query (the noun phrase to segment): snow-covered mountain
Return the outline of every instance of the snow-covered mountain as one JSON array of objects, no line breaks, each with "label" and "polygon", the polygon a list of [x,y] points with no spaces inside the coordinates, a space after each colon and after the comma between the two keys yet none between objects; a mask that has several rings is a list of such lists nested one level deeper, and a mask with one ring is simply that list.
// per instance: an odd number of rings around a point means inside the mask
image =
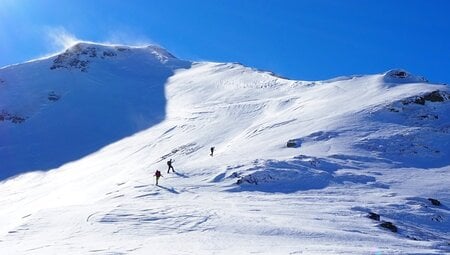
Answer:
[{"label": "snow-covered mountain", "polygon": [[[325,81],[298,81],[286,79],[237,64],[182,61],[157,46],[136,47],[78,43],[64,52],[48,58],[0,68],[0,176],[4,179],[0,185],[0,250],[2,254],[378,254],[450,254],[450,117],[449,86],[429,83],[426,79],[403,70],[392,70],[382,74],[341,77]],[[155,187],[153,174],[156,169],[164,170],[160,185]],[[167,174],[166,160],[174,159],[175,173]],[[210,157],[210,147],[215,147],[214,155]]]},{"label": "snow-covered mountain", "polygon": [[138,48],[119,46],[112,47],[83,43],[79,43],[62,53],[47,59],[1,68],[0,75],[2,81],[0,91],[0,132],[4,138],[0,143],[0,161],[5,163],[0,166],[1,178],[25,171],[55,168],[70,161],[76,160],[120,139],[145,129],[165,119],[165,106],[164,85],[175,69],[190,66],[189,62],[179,60],[163,49],[153,46]]}]

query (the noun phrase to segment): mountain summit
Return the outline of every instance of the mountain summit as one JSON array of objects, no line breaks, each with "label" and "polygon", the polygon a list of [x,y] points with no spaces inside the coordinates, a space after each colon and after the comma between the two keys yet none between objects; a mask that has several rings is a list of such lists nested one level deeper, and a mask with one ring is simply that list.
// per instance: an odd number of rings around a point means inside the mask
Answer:
[{"label": "mountain summit", "polygon": [[3,163],[0,167],[1,178],[25,171],[36,170],[47,170],[87,155],[115,141],[145,129],[163,120],[165,116],[165,98],[164,85],[177,68],[189,68],[191,62],[179,60],[162,48],[155,46],[137,47],[100,45],[89,43],[78,43],[61,53],[50,58],[0,69],[1,84],[0,93],[0,133],[5,134],[5,138],[0,143],[0,159]]},{"label": "mountain summit", "polygon": [[[137,47],[80,43],[51,58],[0,68],[0,166],[2,199],[0,203],[0,250],[5,254],[150,254],[154,253],[169,254],[359,254],[370,253],[403,254],[441,254],[450,252],[450,221],[448,181],[450,177],[450,90],[447,85],[433,84],[402,69],[395,69],[379,74],[340,77],[324,81],[301,81],[285,79],[272,74],[233,63],[193,62],[178,59],[164,49],[156,46]],[[158,186],[154,185],[154,173],[158,168],[163,173]],[[175,172],[168,173],[166,162],[171,159]]]}]

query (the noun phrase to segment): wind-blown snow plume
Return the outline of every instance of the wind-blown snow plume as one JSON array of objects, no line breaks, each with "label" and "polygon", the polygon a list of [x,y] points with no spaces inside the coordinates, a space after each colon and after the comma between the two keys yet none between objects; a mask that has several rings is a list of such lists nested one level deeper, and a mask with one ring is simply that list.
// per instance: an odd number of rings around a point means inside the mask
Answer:
[{"label": "wind-blown snow plume", "polygon": [[54,27],[52,28],[48,28],[46,31],[47,37],[50,42],[50,43],[57,51],[61,51],[70,47],[76,43],[82,41],[79,39],[73,34],[67,31],[65,28],[61,27]]}]

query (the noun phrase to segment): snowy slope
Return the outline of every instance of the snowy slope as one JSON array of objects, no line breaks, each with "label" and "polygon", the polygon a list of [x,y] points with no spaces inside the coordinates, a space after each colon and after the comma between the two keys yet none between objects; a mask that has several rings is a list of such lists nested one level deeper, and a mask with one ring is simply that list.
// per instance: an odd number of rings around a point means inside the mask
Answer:
[{"label": "snowy slope", "polygon": [[[444,85],[429,84],[425,79],[402,70],[393,70],[382,74],[346,77],[314,82],[288,80],[237,64],[181,61],[159,47],[106,46],[83,43],[51,58],[0,69],[0,106],[5,116],[0,123],[0,153],[2,173],[33,171],[4,181],[0,185],[0,251],[4,254],[376,254],[450,254],[450,192],[448,188],[450,179],[449,88]],[[156,168],[164,171],[159,187],[154,185],[153,172]],[[398,229],[397,234],[379,226],[384,221],[392,222]],[[166,160],[173,158],[176,173],[166,174]],[[380,221],[368,219],[369,212],[380,214]],[[432,205],[428,198],[438,199],[442,205]],[[209,156],[210,146],[216,146],[214,157]],[[61,98],[51,101],[53,92]],[[24,120],[17,121],[11,116],[21,116]]]}]

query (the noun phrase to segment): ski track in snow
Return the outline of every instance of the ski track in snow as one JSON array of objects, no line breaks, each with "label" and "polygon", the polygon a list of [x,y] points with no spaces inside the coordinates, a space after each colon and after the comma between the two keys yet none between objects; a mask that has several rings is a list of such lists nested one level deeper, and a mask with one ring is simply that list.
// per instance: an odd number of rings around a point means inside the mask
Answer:
[{"label": "ski track in snow", "polygon": [[[343,77],[321,82],[290,81],[237,64],[180,61],[160,47],[137,48],[83,44],[69,51],[59,63],[52,58],[0,69],[0,109],[25,113],[28,118],[18,127],[6,120],[0,121],[0,133],[12,135],[27,131],[36,147],[42,142],[30,131],[41,116],[61,138],[70,134],[52,124],[60,112],[78,102],[81,114],[92,105],[87,101],[84,109],[79,103],[84,93],[97,96],[104,105],[94,109],[102,118],[119,120],[123,133],[114,142],[81,158],[51,170],[30,172],[3,181],[0,185],[0,254],[305,254],[450,254],[450,193],[448,186],[450,176],[449,102],[426,102],[422,106],[416,96],[438,90],[448,91],[447,86],[426,84],[422,78],[396,70],[378,75]],[[45,101],[49,81],[62,81],[69,76],[73,79],[57,89],[63,96],[56,102]],[[8,148],[19,151],[28,146],[27,142],[13,147],[14,138],[0,144],[0,157]],[[390,221],[398,227],[398,233],[393,233],[379,226],[382,221]],[[12,167],[33,166],[33,153],[25,163],[7,162]],[[159,185],[155,186],[153,174],[157,168],[163,173]],[[166,161],[174,158],[175,173],[167,173]],[[49,77],[42,80],[27,74],[49,72]],[[27,86],[37,93],[44,90],[43,99],[26,92]],[[369,212],[380,214],[381,222],[367,218]],[[29,99],[27,105],[11,104],[18,98]],[[442,206],[433,206],[427,198],[438,198]],[[112,135],[112,127],[102,126],[105,136]],[[165,118],[146,113],[153,107]],[[295,141],[296,147],[286,148],[287,141]],[[214,156],[209,156],[210,146],[215,146]],[[130,120],[128,114],[141,112]],[[79,125],[85,133],[93,130]],[[44,154],[61,148],[48,148]],[[52,70],[48,70],[52,63],[59,64]],[[72,61],[76,57],[88,63]]]}]

